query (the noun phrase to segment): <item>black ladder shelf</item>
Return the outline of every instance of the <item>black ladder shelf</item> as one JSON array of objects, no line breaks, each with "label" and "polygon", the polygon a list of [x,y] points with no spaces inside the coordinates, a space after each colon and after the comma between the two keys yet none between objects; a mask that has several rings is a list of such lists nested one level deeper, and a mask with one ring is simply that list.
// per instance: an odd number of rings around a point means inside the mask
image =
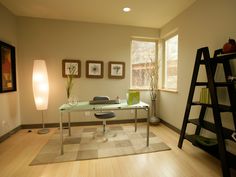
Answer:
[{"label": "black ladder shelf", "polygon": [[[235,82],[228,81],[228,77],[233,75],[232,74],[230,63],[231,60],[236,59],[236,53],[227,54],[223,54],[221,49],[215,51],[213,58],[210,58],[208,46],[197,50],[196,58],[194,68],[193,74],[186,107],[182,127],[178,144],[178,148],[182,148],[183,142],[185,138],[194,144],[193,145],[197,146],[201,148],[220,159],[223,177],[231,177],[230,167],[236,169],[236,155],[226,151],[226,146],[225,139],[229,139],[233,141],[231,134],[235,131],[236,125],[236,95]],[[196,143],[195,136],[186,134],[187,123],[190,123],[196,125],[195,135],[199,135],[202,128],[215,133],[217,138],[217,143],[216,148],[211,148],[202,146]],[[206,86],[209,90],[211,100],[211,104],[205,104],[198,101],[193,101],[193,98],[196,86]],[[231,106],[219,104],[218,100],[217,91],[217,87],[226,87],[228,92],[230,105]],[[222,120],[221,113],[223,112],[231,112],[232,114],[234,125],[234,131],[230,129],[226,128],[222,126]],[[219,63],[223,64],[224,73],[226,82],[215,82],[215,75],[217,66]],[[197,79],[200,65],[204,65],[206,70],[207,82],[198,82]],[[199,115],[198,119],[189,118],[191,107],[197,105],[201,107]],[[213,122],[211,122],[204,120],[205,115],[207,108],[212,108],[213,116]]]}]

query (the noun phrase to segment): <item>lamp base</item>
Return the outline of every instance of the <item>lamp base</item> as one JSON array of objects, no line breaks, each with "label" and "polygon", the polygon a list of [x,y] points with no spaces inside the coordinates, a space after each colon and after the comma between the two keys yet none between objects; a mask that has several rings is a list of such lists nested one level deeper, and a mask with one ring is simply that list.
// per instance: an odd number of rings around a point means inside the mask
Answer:
[{"label": "lamp base", "polygon": [[47,134],[49,131],[49,129],[43,128],[44,129],[39,129],[37,133],[40,134]]}]

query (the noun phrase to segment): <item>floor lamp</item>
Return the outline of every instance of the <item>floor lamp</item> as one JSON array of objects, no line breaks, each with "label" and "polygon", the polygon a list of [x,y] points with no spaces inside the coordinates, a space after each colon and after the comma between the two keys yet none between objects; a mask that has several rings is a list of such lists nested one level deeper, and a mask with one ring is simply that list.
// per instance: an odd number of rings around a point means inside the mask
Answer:
[{"label": "floor lamp", "polygon": [[44,124],[44,120],[43,111],[48,109],[48,104],[49,90],[48,77],[47,70],[45,61],[43,60],[34,60],[33,71],[32,81],[34,98],[35,105],[37,110],[42,111],[42,129],[38,130],[38,134],[44,134],[49,132],[49,129],[46,129]]}]

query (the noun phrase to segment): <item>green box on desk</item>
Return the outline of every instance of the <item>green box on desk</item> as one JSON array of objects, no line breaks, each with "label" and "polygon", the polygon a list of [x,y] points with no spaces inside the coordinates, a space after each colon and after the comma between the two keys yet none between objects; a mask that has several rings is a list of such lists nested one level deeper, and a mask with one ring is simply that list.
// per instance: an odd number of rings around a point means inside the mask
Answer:
[{"label": "green box on desk", "polygon": [[127,95],[127,104],[130,105],[136,104],[140,102],[140,93],[137,91],[129,91]]}]

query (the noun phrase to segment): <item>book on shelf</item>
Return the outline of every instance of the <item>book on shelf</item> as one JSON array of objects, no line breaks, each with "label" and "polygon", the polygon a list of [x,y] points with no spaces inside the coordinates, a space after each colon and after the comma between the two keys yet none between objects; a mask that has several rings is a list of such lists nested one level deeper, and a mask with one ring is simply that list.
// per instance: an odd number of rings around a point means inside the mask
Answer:
[{"label": "book on shelf", "polygon": [[199,99],[200,103],[208,104],[212,104],[211,103],[210,93],[208,88],[202,88],[200,94],[200,101]]}]

